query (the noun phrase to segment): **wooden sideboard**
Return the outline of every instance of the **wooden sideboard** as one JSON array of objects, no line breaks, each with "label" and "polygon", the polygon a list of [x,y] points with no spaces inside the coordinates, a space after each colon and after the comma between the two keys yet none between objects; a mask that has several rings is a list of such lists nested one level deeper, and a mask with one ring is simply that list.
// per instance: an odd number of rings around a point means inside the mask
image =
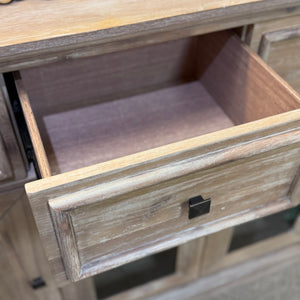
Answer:
[{"label": "wooden sideboard", "polygon": [[285,232],[230,251],[236,226],[290,209],[297,214],[300,196],[300,97],[298,93],[300,86],[300,1],[263,0],[158,2],[144,3],[140,1],[42,1],[24,0],[1,6],[0,49],[1,92],[0,97],[0,220],[1,238],[0,299],[65,299],[95,299],[100,274],[108,274],[137,261],[150,259],[159,253],[174,249],[173,269],[169,274],[112,295],[111,299],[142,299],[150,297],[180,299],[196,299],[228,285],[234,280],[253,275],[264,267],[271,269],[273,262],[280,257],[285,261],[300,261],[295,252],[300,246],[299,219]]}]

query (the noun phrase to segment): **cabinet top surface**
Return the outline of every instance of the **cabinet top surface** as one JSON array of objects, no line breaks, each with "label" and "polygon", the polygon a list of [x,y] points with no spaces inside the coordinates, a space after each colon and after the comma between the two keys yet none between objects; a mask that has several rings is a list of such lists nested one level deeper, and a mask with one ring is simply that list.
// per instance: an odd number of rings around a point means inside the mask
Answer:
[{"label": "cabinet top surface", "polygon": [[[262,20],[271,19],[288,15],[300,14],[300,0],[168,0],[164,1],[158,0],[145,1],[137,0],[59,0],[25,0],[23,1],[15,1],[7,5],[0,5],[0,72],[5,72],[20,69],[66,58],[67,53],[71,52],[76,56],[80,49],[93,50],[95,45],[99,45],[137,40],[138,37],[149,36],[148,40],[151,42],[151,34],[165,35],[162,41],[178,37],[178,29],[185,33],[181,36],[187,36],[240,26]],[[116,44],[115,49],[120,45]]]},{"label": "cabinet top surface", "polygon": [[279,2],[283,3],[287,1],[249,0],[170,0],[166,1],[156,0],[147,1],[135,0],[91,0],[87,1],[73,0],[54,0],[50,1],[42,0],[25,0],[23,1],[17,1],[5,6],[0,6],[0,18],[1,22],[0,27],[0,47],[4,47],[19,44],[60,37],[80,34],[86,32],[91,32],[103,30],[111,28],[159,20],[163,21],[169,18],[212,10],[221,10],[233,6],[238,6],[244,4],[253,4],[261,2]]}]

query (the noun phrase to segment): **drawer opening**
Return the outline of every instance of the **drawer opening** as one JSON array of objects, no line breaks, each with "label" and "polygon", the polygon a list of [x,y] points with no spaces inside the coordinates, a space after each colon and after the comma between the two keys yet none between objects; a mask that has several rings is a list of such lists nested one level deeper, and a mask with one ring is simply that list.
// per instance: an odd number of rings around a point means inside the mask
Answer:
[{"label": "drawer opening", "polygon": [[19,90],[23,88],[27,93],[51,170],[51,175],[57,174],[185,140],[300,108],[300,104],[295,93],[272,71],[264,64],[235,36],[228,32],[220,32],[211,34],[177,40],[94,57],[56,63],[20,71],[24,87],[19,84]]}]

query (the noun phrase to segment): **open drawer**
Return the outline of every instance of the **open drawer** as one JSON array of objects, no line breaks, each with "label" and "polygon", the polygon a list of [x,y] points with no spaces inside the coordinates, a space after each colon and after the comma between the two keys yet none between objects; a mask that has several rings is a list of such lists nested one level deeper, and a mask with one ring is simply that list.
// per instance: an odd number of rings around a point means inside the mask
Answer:
[{"label": "open drawer", "polygon": [[[236,37],[227,31],[198,36],[75,61],[58,63],[22,71],[20,76],[16,75],[16,84],[35,152],[42,179],[26,185],[26,189],[45,249],[54,272],[61,281],[66,277],[75,281],[222,229],[284,209],[299,203],[300,125],[300,97],[255,54]],[[197,202],[190,205],[189,199],[202,195],[205,203]]]}]

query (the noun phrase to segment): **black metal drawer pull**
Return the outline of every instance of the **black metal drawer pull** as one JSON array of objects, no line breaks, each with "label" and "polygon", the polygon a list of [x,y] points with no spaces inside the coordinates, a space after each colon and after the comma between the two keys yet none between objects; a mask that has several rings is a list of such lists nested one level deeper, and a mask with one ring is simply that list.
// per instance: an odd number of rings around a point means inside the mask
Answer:
[{"label": "black metal drawer pull", "polygon": [[202,199],[204,198],[200,195],[189,199],[189,219],[191,219],[205,214],[209,213],[210,209],[211,200],[210,198],[206,199]]},{"label": "black metal drawer pull", "polygon": [[46,284],[43,278],[41,277],[37,277],[33,279],[30,283],[31,287],[34,289],[38,289],[43,287],[47,285]]}]

